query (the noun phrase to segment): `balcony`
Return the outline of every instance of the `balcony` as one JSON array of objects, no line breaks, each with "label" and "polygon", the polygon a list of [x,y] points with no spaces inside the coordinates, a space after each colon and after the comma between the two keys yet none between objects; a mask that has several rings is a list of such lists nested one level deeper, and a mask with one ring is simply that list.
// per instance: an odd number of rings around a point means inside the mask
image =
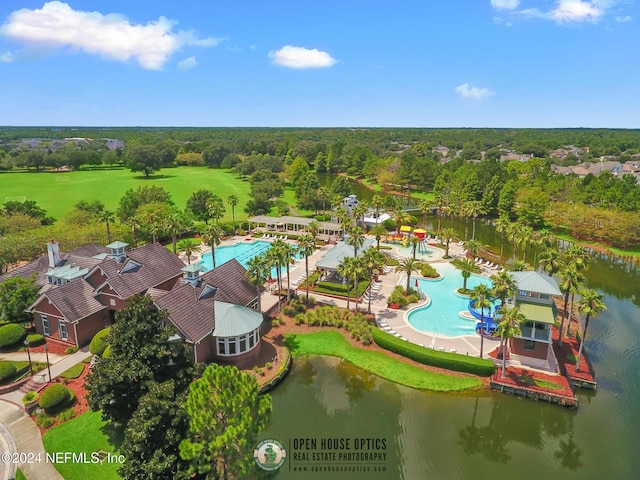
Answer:
[{"label": "balcony", "polygon": [[520,338],[527,340],[532,340],[539,341],[547,343],[551,343],[552,339],[551,330],[548,325],[544,324],[528,323],[521,326],[521,333]]}]

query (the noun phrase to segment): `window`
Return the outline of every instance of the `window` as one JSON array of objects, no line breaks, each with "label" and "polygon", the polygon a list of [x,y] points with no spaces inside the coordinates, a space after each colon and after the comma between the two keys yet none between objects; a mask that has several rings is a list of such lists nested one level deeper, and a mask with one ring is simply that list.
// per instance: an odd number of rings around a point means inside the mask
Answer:
[{"label": "window", "polygon": [[549,295],[547,294],[540,294],[540,298],[543,299],[549,299]]},{"label": "window", "polygon": [[43,334],[47,336],[51,335],[50,334],[50,329],[49,324],[48,317],[44,315],[41,315],[41,318],[43,330]]},{"label": "window", "polygon": [[58,325],[58,332],[59,338],[64,340],[68,340],[68,332],[67,323],[61,320],[59,320]]},{"label": "window", "polygon": [[231,338],[229,344],[229,355],[233,355],[236,354],[236,340],[235,338]]},{"label": "window", "polygon": [[258,345],[259,341],[259,327],[257,329],[239,337],[219,337],[217,340],[217,354],[226,356],[237,355],[250,351]]},{"label": "window", "polygon": [[519,291],[518,295],[523,297],[527,297],[528,296],[528,292],[526,291]]},{"label": "window", "polygon": [[226,343],[225,339],[222,338],[218,339],[218,354],[223,355],[227,354],[226,353],[226,348],[225,350]]},{"label": "window", "polygon": [[247,346],[247,341],[246,337],[241,337],[240,342],[240,347],[239,351],[242,352],[246,351],[247,349],[246,344]]},{"label": "window", "polygon": [[524,348],[525,350],[534,351],[535,349],[535,342],[531,340],[525,340],[524,343]]}]

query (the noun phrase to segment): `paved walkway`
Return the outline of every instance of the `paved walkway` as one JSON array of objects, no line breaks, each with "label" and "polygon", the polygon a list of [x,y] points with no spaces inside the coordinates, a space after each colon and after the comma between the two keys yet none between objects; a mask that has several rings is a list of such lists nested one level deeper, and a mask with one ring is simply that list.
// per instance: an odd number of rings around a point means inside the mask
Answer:
[{"label": "paved walkway", "polygon": [[[23,393],[16,390],[0,396],[0,453],[33,454],[33,459],[39,458],[35,455],[40,454],[40,462],[20,464],[20,468],[28,480],[55,480],[64,478],[55,469],[52,464],[46,462],[46,455],[39,430],[35,423],[24,411],[20,405]],[[69,356],[49,355],[51,377],[56,378],[62,373],[91,355],[86,347]],[[15,477],[16,465],[0,462],[0,480],[9,480]],[[7,354],[2,354],[1,359],[5,360],[24,361],[28,360],[26,351]],[[46,384],[49,373],[46,368],[32,376],[35,380]],[[32,360],[42,361],[35,356],[42,354],[31,354]]]}]

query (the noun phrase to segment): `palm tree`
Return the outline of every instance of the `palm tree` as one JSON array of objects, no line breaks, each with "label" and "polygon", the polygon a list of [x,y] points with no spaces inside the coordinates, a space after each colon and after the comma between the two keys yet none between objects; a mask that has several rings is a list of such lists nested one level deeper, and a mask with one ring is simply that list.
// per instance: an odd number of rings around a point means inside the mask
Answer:
[{"label": "palm tree", "polygon": [[198,244],[194,239],[188,238],[180,241],[178,245],[179,250],[184,252],[187,258],[189,266],[190,264],[191,257],[196,248]]},{"label": "palm tree", "polygon": [[418,205],[420,211],[423,215],[423,225],[426,230],[427,216],[432,210],[433,208],[433,204],[431,201],[427,200],[420,200],[418,204]]},{"label": "palm tree", "polygon": [[202,228],[201,233],[202,235],[207,238],[207,244],[211,247],[212,251],[212,257],[213,267],[215,270],[216,266],[215,246],[220,244],[222,235],[222,229],[218,225],[212,224],[207,224]]},{"label": "palm tree", "polygon": [[315,249],[315,243],[313,238],[310,234],[306,234],[298,237],[298,251],[304,256],[305,260],[306,286],[306,300],[308,303],[309,297],[309,267],[308,260],[310,256],[314,253]]},{"label": "palm tree", "polygon": [[569,317],[569,326],[571,321],[570,312],[567,310],[569,298],[580,290],[582,282],[584,279],[583,275],[577,270],[575,265],[570,263],[564,266],[559,272],[560,281],[559,288],[564,295],[564,301],[563,314],[561,320],[558,343],[561,347],[563,343],[564,327],[565,319]]},{"label": "palm tree", "polygon": [[508,238],[512,241],[513,245],[513,260],[516,260],[517,256],[517,251],[518,245],[520,241],[520,233],[519,229],[520,225],[516,223],[509,223],[506,229],[506,234]]},{"label": "palm tree", "polygon": [[[377,250],[372,248],[369,248],[363,252],[362,257],[363,262],[368,274],[370,281],[374,275],[379,274],[382,270],[385,263],[385,256]],[[371,313],[371,294],[369,294],[368,299],[368,313]]]},{"label": "palm tree", "polygon": [[418,237],[414,235],[409,238],[409,242],[412,246],[412,255],[413,259],[416,259],[416,253],[418,245],[420,244],[422,240]]},{"label": "palm tree", "polygon": [[110,222],[111,223],[113,223],[115,219],[115,216],[113,212],[106,210],[102,210],[99,215],[99,219],[104,222],[105,222],[106,226],[107,238],[109,245],[111,242]]},{"label": "palm tree", "polygon": [[232,211],[232,222],[235,233],[236,228],[235,217],[235,208],[239,202],[239,198],[234,194],[233,194],[228,197],[228,203],[230,204]]},{"label": "palm tree", "polygon": [[599,293],[592,289],[589,289],[580,291],[581,297],[578,303],[579,312],[586,315],[585,322],[576,363],[576,371],[580,371],[580,365],[584,344],[585,343],[590,319],[597,316],[603,311],[607,309],[607,307],[603,301],[604,295]]},{"label": "palm tree", "polygon": [[511,260],[506,263],[506,266],[507,270],[512,271],[525,271],[532,270],[532,267],[527,263],[523,260]]},{"label": "palm tree", "polygon": [[326,214],[326,203],[330,198],[331,192],[329,188],[325,185],[324,186],[320,186],[317,191],[318,197],[322,202],[323,215]]},{"label": "palm tree", "polygon": [[472,257],[476,257],[481,250],[483,249],[483,245],[480,241],[475,239],[470,239],[472,240],[468,240],[463,244],[463,248],[468,251],[468,254]]},{"label": "palm tree", "polygon": [[357,315],[358,311],[358,297],[359,289],[358,291],[360,277],[361,277],[368,273],[365,263],[361,257],[354,257],[353,262],[350,263],[351,272],[351,276],[354,281],[354,292],[355,312]]},{"label": "palm tree", "polygon": [[446,228],[440,233],[441,237],[444,237],[444,242],[446,246],[445,256],[449,258],[449,245],[451,241],[451,240],[456,234],[455,230],[452,228]]},{"label": "palm tree", "polygon": [[266,254],[267,261],[270,262],[271,266],[276,268],[276,272],[278,289],[278,299],[281,295],[282,285],[282,276],[281,267],[284,265],[285,261],[284,249],[287,244],[283,241],[278,239],[274,241],[269,249]]},{"label": "palm tree", "polygon": [[486,214],[486,210],[483,205],[480,201],[475,200],[467,203],[467,213],[473,218],[472,231],[472,239],[475,239],[476,231],[476,221],[478,216]]},{"label": "palm tree", "polygon": [[266,260],[265,255],[258,255],[247,262],[247,268],[245,274],[250,283],[256,287],[257,295],[257,310],[261,313],[261,292],[262,288],[270,276],[270,268]]},{"label": "palm tree", "polygon": [[470,202],[466,201],[460,205],[460,207],[459,212],[464,216],[465,220],[465,224],[464,241],[468,241],[469,220],[471,215],[470,212],[470,205],[469,207]]},{"label": "palm tree", "polygon": [[369,233],[375,237],[377,244],[377,249],[379,252],[380,248],[380,242],[382,238],[386,236],[387,232],[386,228],[382,225],[380,224],[376,224],[370,231]]},{"label": "palm tree", "polygon": [[460,270],[463,278],[463,291],[467,292],[467,280],[473,273],[477,274],[481,273],[480,267],[472,260],[468,258],[464,258],[460,259],[456,258],[450,263]]},{"label": "palm tree", "polygon": [[283,246],[281,247],[284,260],[284,263],[286,267],[287,279],[287,300],[290,301],[290,266],[294,264],[296,260],[296,256],[297,250],[294,246],[289,244],[285,242]]},{"label": "palm tree", "polygon": [[213,195],[206,203],[207,209],[210,217],[214,219],[216,224],[218,224],[219,219],[223,217],[226,210],[224,206],[223,200],[217,195]]},{"label": "palm tree", "polygon": [[379,217],[379,213],[384,204],[384,200],[379,194],[375,194],[371,201],[371,205],[373,209],[374,207],[376,222]]},{"label": "palm tree", "polygon": [[314,220],[312,222],[311,221],[307,227],[307,228],[315,243],[320,227],[320,225],[318,221]]},{"label": "palm tree", "polygon": [[480,358],[483,359],[483,342],[485,330],[484,327],[484,314],[485,308],[490,308],[491,304],[490,302],[491,298],[491,289],[485,284],[480,284],[474,288],[471,294],[471,299],[476,301],[474,302],[475,308],[479,307],[481,312],[480,329],[481,344],[480,345]]},{"label": "palm tree", "polygon": [[344,257],[338,266],[337,271],[340,276],[346,279],[347,291],[347,309],[350,310],[350,287],[349,289],[350,280],[352,277],[353,267],[353,263],[356,257]]},{"label": "palm tree", "polygon": [[357,257],[358,249],[364,244],[365,240],[365,236],[362,227],[355,227],[351,232],[347,242],[349,245],[353,246],[354,250],[354,258]]},{"label": "palm tree", "polygon": [[585,269],[590,265],[591,261],[591,257],[587,249],[579,245],[574,244],[569,247],[563,254],[564,259],[568,263],[575,263],[577,270]]},{"label": "palm tree", "polygon": [[490,279],[493,283],[492,296],[500,300],[503,307],[507,298],[514,297],[518,291],[516,282],[512,275],[506,271],[502,271],[491,276]]},{"label": "palm tree", "polygon": [[504,259],[504,253],[505,233],[507,233],[511,224],[508,218],[504,216],[500,216],[495,222],[495,230],[501,234],[501,241],[500,260],[503,261]]},{"label": "palm tree", "polygon": [[177,236],[184,232],[186,225],[186,223],[182,215],[176,212],[165,217],[164,222],[164,226],[167,232],[171,235],[172,239],[172,245],[174,255],[177,251]]},{"label": "palm tree", "polygon": [[358,224],[364,225],[364,216],[368,210],[364,203],[360,203],[360,204],[353,208],[352,212],[354,220],[355,225],[358,226]]},{"label": "palm tree", "polygon": [[408,223],[411,219],[411,215],[400,208],[398,208],[393,214],[393,219],[396,224],[396,229],[397,227],[396,233],[399,234],[400,232],[400,228],[404,223]]},{"label": "palm tree", "polygon": [[417,269],[417,264],[419,263],[417,260],[410,258],[403,259],[396,267],[395,270],[397,272],[402,272],[406,273],[407,277],[407,281],[406,286],[405,295],[409,295],[410,289],[411,274]]},{"label": "palm tree", "polygon": [[503,361],[501,377],[506,379],[506,360],[509,347],[509,340],[521,334],[520,325],[526,321],[526,316],[515,307],[501,310],[500,321],[498,324],[496,333],[500,336],[501,339],[500,350],[502,354],[502,363]]},{"label": "palm tree", "polygon": [[519,232],[520,243],[523,249],[523,258],[522,256],[523,261],[526,261],[526,255],[527,247],[531,245],[534,237],[534,231],[530,226],[526,225],[520,225]]},{"label": "palm tree", "polygon": [[540,255],[538,264],[549,276],[553,276],[555,274],[559,272],[563,265],[560,253],[557,249],[553,248],[546,248]]},{"label": "palm tree", "polygon": [[137,247],[139,240],[138,233],[142,225],[141,219],[137,216],[132,216],[124,222],[131,228],[133,236],[134,246]]}]

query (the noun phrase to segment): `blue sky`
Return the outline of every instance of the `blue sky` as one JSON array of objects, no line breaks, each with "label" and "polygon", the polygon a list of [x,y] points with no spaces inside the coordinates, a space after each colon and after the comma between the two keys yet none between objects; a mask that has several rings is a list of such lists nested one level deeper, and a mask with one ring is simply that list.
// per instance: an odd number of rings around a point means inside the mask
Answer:
[{"label": "blue sky", "polygon": [[458,0],[439,1],[283,0],[270,2],[263,0],[71,0],[63,1],[3,0],[0,5],[0,125],[174,126],[427,127],[601,127],[640,128],[640,10],[635,0]]}]

